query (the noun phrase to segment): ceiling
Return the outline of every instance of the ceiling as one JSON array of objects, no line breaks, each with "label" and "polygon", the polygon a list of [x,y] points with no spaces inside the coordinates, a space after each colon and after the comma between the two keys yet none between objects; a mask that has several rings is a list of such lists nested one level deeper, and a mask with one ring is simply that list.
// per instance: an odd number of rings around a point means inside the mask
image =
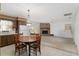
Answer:
[{"label": "ceiling", "polygon": [[[62,3],[3,3],[1,4],[2,10],[2,11],[5,15],[6,14],[14,16],[19,16],[27,18],[27,14],[28,14],[27,10],[30,9],[30,14],[31,18],[29,18],[33,21],[44,22],[53,22],[55,20],[60,21],[64,20],[68,20],[71,19],[72,20],[74,18],[79,5],[79,4],[75,3],[69,3],[71,4],[66,3],[60,4]],[[72,13],[71,18],[69,18],[63,15],[67,13]]]}]

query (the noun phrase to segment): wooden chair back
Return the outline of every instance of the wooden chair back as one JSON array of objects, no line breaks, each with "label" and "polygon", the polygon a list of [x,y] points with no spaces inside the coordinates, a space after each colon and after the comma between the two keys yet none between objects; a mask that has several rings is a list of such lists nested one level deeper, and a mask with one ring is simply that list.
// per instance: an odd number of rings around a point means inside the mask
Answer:
[{"label": "wooden chair back", "polygon": [[40,34],[36,34],[36,38],[38,46],[40,46],[41,42],[41,35]]},{"label": "wooden chair back", "polygon": [[21,41],[20,43],[20,36],[23,34],[17,34],[15,37],[15,46],[20,45]]}]

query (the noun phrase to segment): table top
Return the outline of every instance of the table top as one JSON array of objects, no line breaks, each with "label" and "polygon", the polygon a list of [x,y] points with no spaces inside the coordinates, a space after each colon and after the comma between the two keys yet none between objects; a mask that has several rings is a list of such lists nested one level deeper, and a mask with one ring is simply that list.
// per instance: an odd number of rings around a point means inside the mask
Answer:
[{"label": "table top", "polygon": [[21,36],[20,39],[21,37],[20,41],[23,42],[35,42],[36,40],[37,39],[33,36]]}]

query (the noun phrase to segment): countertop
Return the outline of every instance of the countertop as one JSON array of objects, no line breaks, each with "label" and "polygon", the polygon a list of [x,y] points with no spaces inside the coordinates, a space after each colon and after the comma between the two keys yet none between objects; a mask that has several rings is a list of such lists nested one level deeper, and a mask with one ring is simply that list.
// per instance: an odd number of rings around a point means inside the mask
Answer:
[{"label": "countertop", "polygon": [[0,36],[7,35],[13,35],[18,33],[16,33],[6,32],[2,32],[1,34],[0,32]]}]

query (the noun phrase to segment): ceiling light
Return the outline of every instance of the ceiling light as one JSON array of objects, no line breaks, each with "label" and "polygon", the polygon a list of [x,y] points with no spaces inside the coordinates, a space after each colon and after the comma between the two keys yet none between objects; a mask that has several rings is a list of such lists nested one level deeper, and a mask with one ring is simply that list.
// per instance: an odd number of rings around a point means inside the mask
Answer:
[{"label": "ceiling light", "polygon": [[26,10],[28,11],[28,13],[27,17],[28,15],[27,20],[27,24],[25,25],[30,26],[31,26],[31,22],[30,13],[30,9]]}]

